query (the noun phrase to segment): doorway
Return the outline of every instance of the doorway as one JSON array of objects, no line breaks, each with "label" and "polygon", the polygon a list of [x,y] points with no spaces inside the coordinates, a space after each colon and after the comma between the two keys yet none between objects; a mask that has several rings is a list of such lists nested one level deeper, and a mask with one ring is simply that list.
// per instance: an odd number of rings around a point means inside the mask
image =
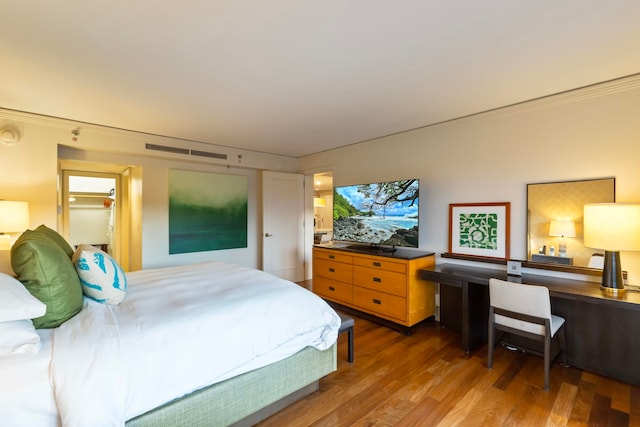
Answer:
[{"label": "doorway", "polygon": [[89,244],[106,252],[115,258],[119,258],[119,243],[118,234],[120,218],[119,210],[120,200],[120,174],[73,171],[64,170],[63,175],[63,205],[66,236],[72,247],[82,244]]},{"label": "doorway", "polygon": [[141,233],[142,211],[142,202],[141,187],[142,173],[140,167],[93,163],[70,160],[60,160],[60,167],[59,220],[58,224],[62,234],[73,247],[82,244],[89,244],[98,247],[111,255],[126,272],[142,269],[142,237]]},{"label": "doorway", "polygon": [[327,243],[331,241],[333,237],[333,172],[321,172],[313,174],[314,201],[313,205],[314,219],[314,244]]}]

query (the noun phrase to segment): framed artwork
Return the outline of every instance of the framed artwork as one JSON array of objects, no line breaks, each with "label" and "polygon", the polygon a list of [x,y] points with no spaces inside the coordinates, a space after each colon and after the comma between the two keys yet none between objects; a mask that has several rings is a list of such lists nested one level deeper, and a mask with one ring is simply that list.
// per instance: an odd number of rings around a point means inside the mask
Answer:
[{"label": "framed artwork", "polygon": [[169,170],[169,254],[175,254],[247,247],[248,191],[248,177],[244,176],[180,170]]},{"label": "framed artwork", "polygon": [[449,204],[449,253],[476,257],[500,259],[509,259],[510,225],[510,202],[496,203]]}]

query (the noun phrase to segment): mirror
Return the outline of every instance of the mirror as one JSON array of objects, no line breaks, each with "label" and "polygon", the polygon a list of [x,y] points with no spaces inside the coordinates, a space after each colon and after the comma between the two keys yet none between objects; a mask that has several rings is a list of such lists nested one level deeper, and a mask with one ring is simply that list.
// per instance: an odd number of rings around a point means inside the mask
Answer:
[{"label": "mirror", "polygon": [[592,270],[599,274],[602,267],[589,266],[592,254],[605,252],[583,247],[583,205],[589,203],[602,203],[615,202],[615,178],[603,178],[598,179],[571,181],[527,184],[527,267],[587,273]]}]

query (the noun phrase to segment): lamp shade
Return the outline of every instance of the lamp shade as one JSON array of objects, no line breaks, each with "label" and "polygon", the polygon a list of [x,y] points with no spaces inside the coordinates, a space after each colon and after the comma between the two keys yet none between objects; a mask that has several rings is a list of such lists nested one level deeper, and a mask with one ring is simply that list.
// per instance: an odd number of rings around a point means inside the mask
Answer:
[{"label": "lamp shade", "polygon": [[22,232],[29,227],[29,210],[27,202],[9,201],[0,200],[0,233],[15,233]]},{"label": "lamp shade", "polygon": [[572,237],[576,237],[576,233],[575,222],[571,220],[553,220],[550,222],[550,226],[549,235],[551,236]]},{"label": "lamp shade", "polygon": [[584,209],[584,246],[607,251],[633,251],[640,250],[640,203],[598,203],[594,204],[585,204]]}]

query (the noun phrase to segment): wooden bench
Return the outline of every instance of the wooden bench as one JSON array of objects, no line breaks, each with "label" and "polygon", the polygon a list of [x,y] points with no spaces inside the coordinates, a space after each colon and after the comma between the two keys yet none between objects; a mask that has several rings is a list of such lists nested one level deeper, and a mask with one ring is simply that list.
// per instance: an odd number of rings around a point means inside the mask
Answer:
[{"label": "wooden bench", "polygon": [[339,329],[339,334],[346,332],[348,333],[348,362],[353,364],[354,356],[354,319],[350,317],[343,313],[338,312],[341,319],[341,325]]}]

